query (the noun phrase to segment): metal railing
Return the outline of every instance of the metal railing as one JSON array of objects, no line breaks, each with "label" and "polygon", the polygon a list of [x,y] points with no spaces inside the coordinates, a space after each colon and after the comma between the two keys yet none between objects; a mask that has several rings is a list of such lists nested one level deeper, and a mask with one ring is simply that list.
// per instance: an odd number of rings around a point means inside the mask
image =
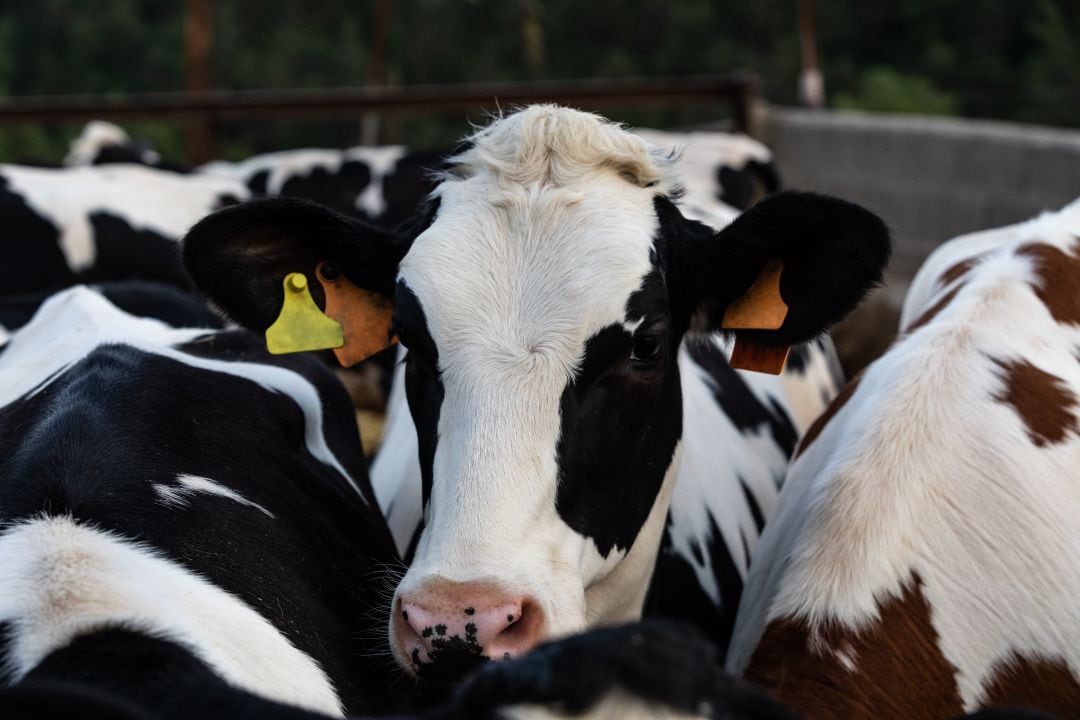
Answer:
[{"label": "metal railing", "polygon": [[93,119],[122,120],[154,119],[177,120],[209,127],[220,121],[263,117],[344,116],[415,114],[462,111],[475,112],[535,102],[550,102],[568,104],[590,109],[610,105],[663,105],[697,103],[728,103],[734,129],[744,132],[748,127],[751,102],[757,91],[757,80],[749,74],[732,75],[636,79],[602,79],[389,87],[340,88],[301,90],[212,91],[88,96],[26,96],[0,102],[0,124],[78,122]]}]

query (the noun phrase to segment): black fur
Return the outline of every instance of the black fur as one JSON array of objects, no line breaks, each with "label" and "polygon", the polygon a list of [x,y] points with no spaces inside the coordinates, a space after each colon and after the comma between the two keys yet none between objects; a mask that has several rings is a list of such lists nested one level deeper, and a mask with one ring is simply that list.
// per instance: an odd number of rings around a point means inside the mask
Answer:
[{"label": "black fur", "polygon": [[582,715],[610,694],[620,692],[646,705],[718,720],[793,720],[793,716],[750,685],[724,674],[720,668],[720,656],[715,646],[687,628],[674,623],[650,622],[598,630],[542,646],[520,659],[487,665],[464,683],[448,708],[429,713],[428,720],[496,720],[505,717],[499,710],[532,704],[551,707],[572,717]]},{"label": "black fur", "polygon": [[[225,327],[222,318],[207,307],[205,301],[190,293],[170,285],[136,280],[103,283],[92,287],[114,305],[132,315],[157,319],[173,327],[182,328],[196,328],[201,327],[219,329]],[[54,295],[52,291],[16,295],[0,295],[0,324],[10,331],[21,327],[27,323],[45,300]]]}]

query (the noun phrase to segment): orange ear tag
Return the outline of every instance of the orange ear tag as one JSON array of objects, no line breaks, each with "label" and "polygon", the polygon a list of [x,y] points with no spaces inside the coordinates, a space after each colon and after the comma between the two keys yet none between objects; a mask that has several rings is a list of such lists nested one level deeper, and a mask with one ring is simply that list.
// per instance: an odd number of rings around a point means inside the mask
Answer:
[{"label": "orange ear tag", "polygon": [[325,275],[325,263],[320,263],[316,269],[316,276],[325,292],[326,301],[324,312],[326,316],[336,321],[342,326],[345,344],[333,350],[340,364],[345,367],[353,365],[398,342],[390,333],[393,311],[392,302],[384,296],[360,288],[339,273],[334,273],[332,278]]},{"label": "orange ear tag", "polygon": [[765,263],[758,278],[745,294],[736,300],[726,309],[722,322],[722,328],[736,331],[734,348],[729,362],[733,368],[749,370],[777,375],[782,372],[789,353],[788,348],[765,345],[745,338],[738,330],[776,330],[782,326],[789,309],[780,294],[780,279],[783,269],[783,262],[777,258]]}]

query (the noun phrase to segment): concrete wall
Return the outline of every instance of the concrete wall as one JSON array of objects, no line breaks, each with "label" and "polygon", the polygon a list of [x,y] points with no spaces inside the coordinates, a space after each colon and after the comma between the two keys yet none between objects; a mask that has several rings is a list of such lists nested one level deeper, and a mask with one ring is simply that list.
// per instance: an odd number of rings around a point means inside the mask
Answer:
[{"label": "concrete wall", "polygon": [[962,233],[1013,223],[1061,206],[1080,196],[1080,132],[986,121],[825,112],[773,107],[767,109],[761,125],[764,142],[774,150],[786,188],[820,190],[863,204],[881,215],[893,230],[897,240],[893,274],[900,283],[917,269],[925,255],[940,243]]}]

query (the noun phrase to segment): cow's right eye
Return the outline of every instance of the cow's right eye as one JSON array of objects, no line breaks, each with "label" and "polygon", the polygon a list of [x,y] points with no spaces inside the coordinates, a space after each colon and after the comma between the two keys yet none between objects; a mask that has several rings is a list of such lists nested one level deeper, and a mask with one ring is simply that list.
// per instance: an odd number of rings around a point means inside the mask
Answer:
[{"label": "cow's right eye", "polygon": [[642,335],[635,338],[631,356],[632,360],[641,363],[646,363],[654,361],[658,356],[660,348],[660,338],[655,335]]}]

